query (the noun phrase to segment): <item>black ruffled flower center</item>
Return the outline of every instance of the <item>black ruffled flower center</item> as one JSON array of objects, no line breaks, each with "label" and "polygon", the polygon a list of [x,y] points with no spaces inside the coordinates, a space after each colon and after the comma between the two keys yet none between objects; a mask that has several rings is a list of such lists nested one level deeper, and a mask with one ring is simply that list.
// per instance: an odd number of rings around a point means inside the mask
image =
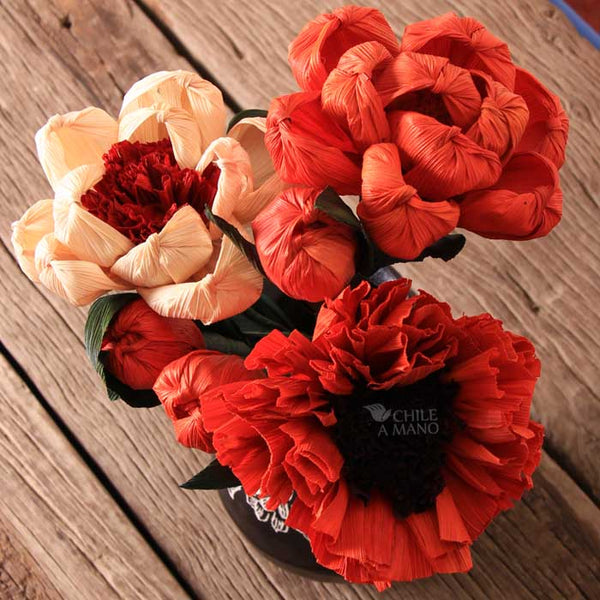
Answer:
[{"label": "black ruffled flower center", "polygon": [[349,485],[351,492],[368,503],[372,491],[378,490],[388,497],[397,516],[403,518],[413,513],[423,512],[435,505],[435,500],[446,484],[441,470],[445,462],[445,449],[461,422],[453,413],[453,402],[458,390],[458,384],[443,382],[441,370],[413,384],[380,391],[358,387],[351,396],[332,396],[332,404],[338,423],[333,427],[335,441],[345,461],[342,474]]}]

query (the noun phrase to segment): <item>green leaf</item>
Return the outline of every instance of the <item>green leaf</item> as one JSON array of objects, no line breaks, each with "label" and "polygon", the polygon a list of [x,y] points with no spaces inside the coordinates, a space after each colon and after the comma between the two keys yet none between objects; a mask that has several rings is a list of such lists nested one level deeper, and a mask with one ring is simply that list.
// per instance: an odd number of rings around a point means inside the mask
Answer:
[{"label": "green leaf", "polygon": [[197,489],[208,490],[239,486],[240,482],[232,472],[230,468],[222,465],[215,458],[209,465],[193,477],[188,481],[180,485],[181,488],[193,490]]},{"label": "green leaf", "polygon": [[361,229],[361,222],[354,214],[350,208],[344,202],[341,198],[331,187],[327,187],[318,197],[314,207],[324,212],[337,221],[348,225],[357,230]]},{"label": "green leaf", "polygon": [[261,117],[266,118],[269,111],[262,109],[247,109],[239,112],[233,116],[228,125],[227,130],[228,132],[240,121],[245,118],[257,117]]},{"label": "green leaf", "polygon": [[213,350],[227,354],[234,354],[239,356],[246,357],[250,352],[252,348],[240,340],[229,338],[213,331],[203,330],[203,336],[206,347],[209,350]]},{"label": "green leaf", "polygon": [[205,213],[208,219],[212,222],[229,238],[251,263],[261,274],[265,275],[255,245],[244,238],[238,230],[238,229],[229,223],[224,219],[214,214],[208,206],[205,209]]},{"label": "green leaf", "polygon": [[464,235],[460,234],[449,234],[436,242],[427,248],[417,257],[409,261],[401,261],[404,262],[418,262],[423,260],[428,257],[441,259],[446,262],[452,259],[462,251],[466,243],[466,239]]},{"label": "green leaf", "polygon": [[105,384],[108,397],[113,401],[121,399],[133,407],[150,407],[159,405],[160,401],[152,390],[134,390],[120,381],[105,369],[101,347],[105,333],[115,315],[128,304],[139,297],[136,293],[124,293],[104,296],[95,301],[90,308],[84,330],[84,341],[86,352],[93,366]]}]

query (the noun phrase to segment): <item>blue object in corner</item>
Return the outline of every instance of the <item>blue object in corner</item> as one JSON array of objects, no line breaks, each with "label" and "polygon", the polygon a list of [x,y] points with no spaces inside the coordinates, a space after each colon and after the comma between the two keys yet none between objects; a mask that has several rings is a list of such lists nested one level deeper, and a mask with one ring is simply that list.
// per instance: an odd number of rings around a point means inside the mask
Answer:
[{"label": "blue object in corner", "polygon": [[581,35],[590,41],[595,48],[600,49],[600,33],[596,32],[569,4],[563,0],[550,0],[556,7],[563,11]]}]

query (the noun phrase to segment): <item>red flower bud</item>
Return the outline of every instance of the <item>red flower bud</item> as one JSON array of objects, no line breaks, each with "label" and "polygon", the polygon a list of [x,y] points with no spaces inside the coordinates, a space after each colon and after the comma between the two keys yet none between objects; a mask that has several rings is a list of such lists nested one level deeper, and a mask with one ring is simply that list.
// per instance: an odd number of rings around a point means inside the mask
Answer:
[{"label": "red flower bud", "polygon": [[273,201],[254,221],[253,226],[257,250],[266,275],[283,291],[291,297],[312,302],[322,301],[325,297],[335,297],[351,279],[355,271],[354,259],[357,248],[355,235],[351,227],[337,221],[314,206],[321,190],[305,188],[290,188]]},{"label": "red flower bud", "polygon": [[203,336],[193,321],[189,320],[162,317],[151,309],[143,299],[137,299],[120,310],[110,324],[105,334],[101,349],[105,354],[104,363],[108,371],[123,383],[134,389],[151,389],[163,368],[169,363],[194,350],[204,348]]}]

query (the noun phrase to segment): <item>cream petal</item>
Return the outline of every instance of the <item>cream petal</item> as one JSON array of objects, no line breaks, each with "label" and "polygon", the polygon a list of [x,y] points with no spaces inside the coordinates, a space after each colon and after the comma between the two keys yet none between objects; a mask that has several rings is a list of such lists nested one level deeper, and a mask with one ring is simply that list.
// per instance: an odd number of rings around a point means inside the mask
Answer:
[{"label": "cream petal", "polygon": [[290,186],[282,181],[283,180],[275,173],[269,178],[257,189],[243,197],[235,209],[234,214],[237,221],[242,224],[247,224],[252,222],[260,212],[270,204],[280,193]]},{"label": "cream petal", "polygon": [[225,129],[226,115],[226,109],[220,90],[211,83],[195,73],[179,70],[177,71],[163,71],[152,74],[134,84],[124,97],[121,113],[121,118],[137,109],[149,107],[157,103],[163,103],[169,107],[180,108],[191,114],[197,125],[201,134],[203,151],[210,142],[222,135]]},{"label": "cream petal", "polygon": [[144,142],[152,142],[159,141],[168,137],[171,142],[174,154],[178,164],[181,168],[194,168],[202,154],[202,143],[200,131],[195,121],[185,110],[178,108],[171,108],[163,104],[157,104],[152,107],[142,108],[127,114],[119,121],[119,141],[126,140]]},{"label": "cream petal", "polygon": [[243,202],[244,197],[252,191],[253,187],[252,169],[248,155],[239,142],[231,138],[223,137],[212,142],[203,155],[195,170],[202,172],[214,161],[221,170],[218,182],[217,190],[212,207],[212,212],[238,227],[235,217],[236,210]]},{"label": "cream petal", "polygon": [[54,116],[37,132],[35,139],[39,160],[51,185],[55,190],[59,181],[71,170],[85,164],[102,163],[102,155],[117,141],[118,125],[116,121],[102,109],[94,107],[89,107],[83,110]]},{"label": "cream petal", "polygon": [[249,118],[244,118],[234,125],[228,133],[228,136],[238,140],[249,156],[253,173],[255,187],[260,187],[276,172],[270,155],[264,143],[264,137],[266,130],[266,119],[261,117],[251,117]]},{"label": "cream petal", "polygon": [[11,240],[19,265],[25,274],[34,282],[40,282],[34,260],[36,247],[43,237],[54,230],[53,209],[53,200],[45,199],[37,202],[26,211],[20,219],[12,224],[12,233]]},{"label": "cream petal", "polygon": [[114,264],[110,272],[122,279],[130,282],[137,287],[155,287],[168,284],[185,282],[208,262],[212,254],[213,246],[209,233],[200,215],[190,206],[184,206],[176,212],[159,233],[152,234],[142,243],[136,246]]},{"label": "cream petal", "polygon": [[79,260],[67,247],[62,245],[51,232],[45,236],[37,246],[35,254],[35,261],[41,283],[51,291],[64,298],[73,304],[79,306],[88,304],[98,297],[110,291],[127,289],[131,286],[110,277],[96,264],[86,261]]},{"label": "cream petal", "polygon": [[198,319],[207,324],[230,317],[244,311],[258,300],[262,291],[263,278],[228,238],[224,237],[214,273],[208,274],[199,281],[172,285],[149,289],[138,289],[138,291],[150,306],[161,315],[168,317]]},{"label": "cream petal", "polygon": [[125,236],[103,221],[88,212],[80,203],[81,196],[101,179],[104,168],[100,165],[84,165],[68,173],[57,186],[53,213],[55,224],[55,233],[58,240],[73,251],[77,258],[95,263],[102,267],[110,267],[121,256],[125,254],[133,247],[133,243]]}]

